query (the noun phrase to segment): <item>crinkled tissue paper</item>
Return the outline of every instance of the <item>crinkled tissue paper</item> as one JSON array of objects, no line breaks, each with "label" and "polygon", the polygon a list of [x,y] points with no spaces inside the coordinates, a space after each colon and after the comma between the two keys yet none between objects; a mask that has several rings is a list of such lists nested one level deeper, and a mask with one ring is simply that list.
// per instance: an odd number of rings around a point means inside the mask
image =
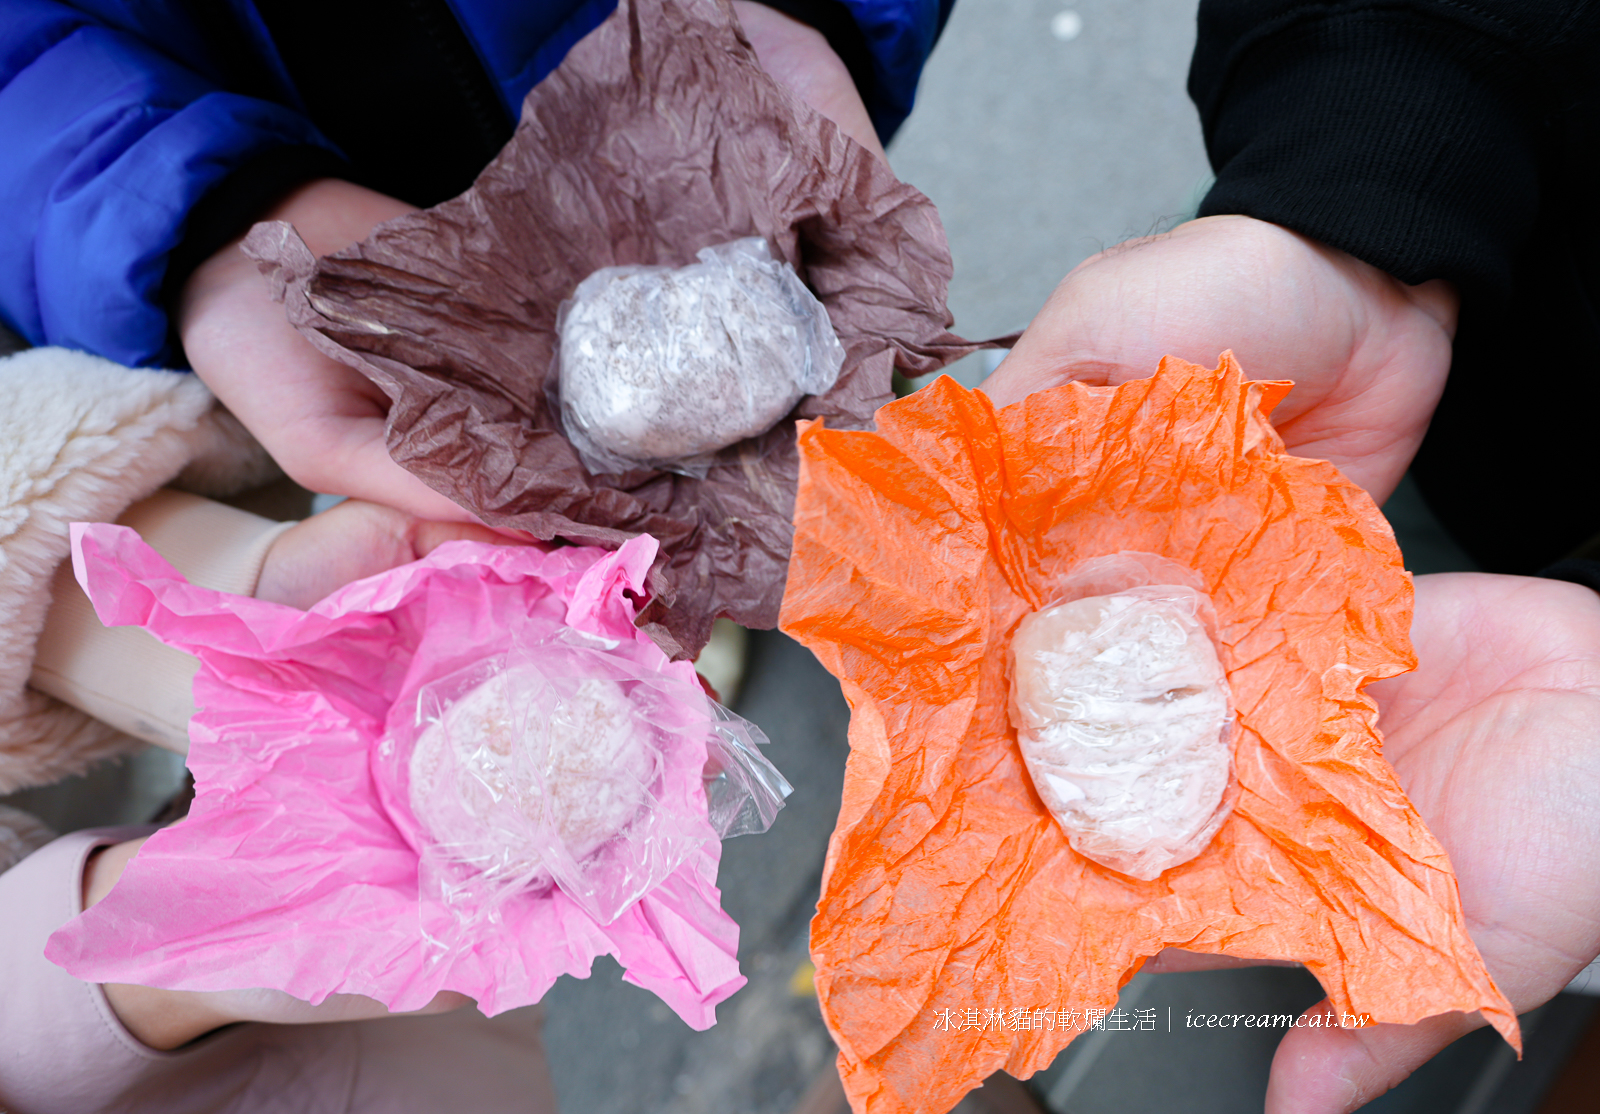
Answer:
[{"label": "crinkled tissue paper", "polygon": [[[353,247],[316,259],[287,223],[258,224],[244,242],[284,302],[288,318],[315,347],[368,376],[391,400],[387,444],[395,461],[490,524],[583,544],[615,546],[643,531],[661,542],[648,578],[652,597],[640,621],[673,657],[694,657],[718,615],[755,629],[775,626],[788,565],[797,467],[794,419],[824,416],[836,427],[869,428],[877,407],[892,398],[892,375],[924,376],[983,346],[952,334],[947,295],[954,264],[933,202],[765,73],[726,1],[620,0],[614,13],[529,92],[513,139],[466,193],[431,209],[388,221]],[[585,467],[548,392],[562,304],[602,267],[691,265],[699,252],[748,237],[764,238],[774,260],[792,267],[822,306],[843,353],[842,367],[772,428],[717,451],[686,475],[645,464],[591,474]]]},{"label": "crinkled tissue paper", "polygon": [[[1107,1010],[1144,961],[1168,946],[1241,958],[1300,961],[1321,981],[1334,1010],[1404,1024],[1449,1011],[1479,1012],[1515,1045],[1518,1022],[1467,933],[1452,867],[1385,762],[1369,682],[1411,670],[1412,587],[1391,532],[1372,500],[1328,463],[1290,456],[1267,417],[1291,384],[1249,381],[1228,353],[1215,371],[1167,358],[1153,377],[1107,388],[1067,383],[1001,409],[946,377],[879,412],[877,433],[802,426],[795,550],[781,623],[838,677],[851,704],[850,751],[840,819],[830,843],[811,942],[823,1015],[840,1049],[840,1072],[858,1113],[945,1112],[994,1070],[1025,1077],[1048,1065],[1077,1029],[965,1024],[967,1010]],[[1144,554],[1188,569],[1215,609],[1217,651],[1231,691],[1234,800],[1215,835],[1194,857],[1143,881],[1078,854],[1032,785],[1008,709],[1007,643],[1022,617],[1048,605],[1062,578],[1085,562],[1120,554]]]},{"label": "crinkled tissue paper", "polygon": [[467,917],[421,879],[418,824],[401,795],[385,791],[382,753],[387,721],[412,717],[420,689],[505,649],[528,626],[600,649],[632,670],[701,694],[691,662],[672,662],[634,623],[657,546],[650,536],[634,537],[616,550],[447,542],[424,559],[345,586],[307,611],[203,589],[189,583],[127,528],[104,524],[73,525],[74,564],[80,581],[106,625],[133,624],[200,658],[189,758],[197,793],[188,817],[152,835],[107,897],[51,936],[46,955],[78,978],[186,990],[277,989],[314,1004],[335,993],[365,994],[397,1012],[420,1008],[442,990],[466,993],[489,1015],[539,1000],[561,973],[585,978],[595,956],[614,954],[629,981],[654,992],[695,1029],[713,1025],[715,1006],[744,984],[736,959],[738,927],[721,908],[715,880],[721,851],[701,783],[707,745],[663,749],[663,781],[690,810],[674,819],[691,837],[675,867],[611,919],[597,918],[559,886],[515,894]]}]

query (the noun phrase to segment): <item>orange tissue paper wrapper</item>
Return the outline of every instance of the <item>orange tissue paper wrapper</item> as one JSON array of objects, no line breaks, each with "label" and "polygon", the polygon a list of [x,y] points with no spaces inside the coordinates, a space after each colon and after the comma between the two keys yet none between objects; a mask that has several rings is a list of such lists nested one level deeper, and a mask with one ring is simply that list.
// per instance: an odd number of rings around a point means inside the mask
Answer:
[{"label": "orange tissue paper wrapper", "polygon": [[[947,377],[879,411],[877,433],[802,425],[795,547],[780,622],[840,680],[851,706],[850,753],[840,818],[830,843],[811,944],[819,996],[853,1108],[862,1114],[943,1113],[996,1069],[1024,1078],[1047,1066],[1077,1031],[963,1025],[965,1009],[1108,1009],[1145,960],[1169,946],[1242,958],[1301,961],[1321,982],[1335,1011],[1405,1024],[1448,1011],[1478,1011],[1520,1051],[1518,1022],[1467,934],[1452,867],[1385,762],[1368,682],[1411,670],[1412,585],[1391,532],[1372,500],[1327,462],[1289,456],[1267,417],[1292,384],[1248,381],[1229,352],[1215,371],[1166,357],[1153,378],[1103,388],[1068,383],[1001,409]],[[1154,553],[1195,570],[1216,607],[1218,648],[1238,718],[1232,741],[1239,796],[1232,813],[1200,856],[1144,883],[1077,855],[1032,788],[1008,715],[1007,643],[1019,619],[1049,602],[1052,582],[1081,561],[1124,551]]]}]

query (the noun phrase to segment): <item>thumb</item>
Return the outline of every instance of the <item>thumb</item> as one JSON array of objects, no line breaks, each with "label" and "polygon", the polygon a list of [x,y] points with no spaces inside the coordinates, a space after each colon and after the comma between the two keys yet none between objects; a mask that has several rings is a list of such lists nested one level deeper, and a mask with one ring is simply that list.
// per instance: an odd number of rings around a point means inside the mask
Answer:
[{"label": "thumb", "polygon": [[[1386,1024],[1340,1027],[1340,1014],[1325,999],[1303,1013],[1302,1024],[1290,1029],[1278,1046],[1271,1067],[1265,1106],[1265,1114],[1347,1114],[1396,1086],[1450,1043],[1483,1024],[1479,1015],[1456,1012],[1435,1016],[1411,1025]],[[1320,1018],[1318,1027],[1307,1024]]]}]

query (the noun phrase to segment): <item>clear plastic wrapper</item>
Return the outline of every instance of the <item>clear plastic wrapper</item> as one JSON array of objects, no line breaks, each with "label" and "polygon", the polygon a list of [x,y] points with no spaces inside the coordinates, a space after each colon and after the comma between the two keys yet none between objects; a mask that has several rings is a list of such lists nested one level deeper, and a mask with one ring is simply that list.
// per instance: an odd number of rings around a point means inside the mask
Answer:
[{"label": "clear plastic wrapper", "polygon": [[787,263],[774,259],[764,238],[750,237],[699,250],[698,262],[677,268],[633,265],[602,268],[585,279],[559,311],[556,389],[564,431],[591,474],[617,474],[648,466],[703,478],[719,449],[765,432],[787,415],[803,397],[828,392],[837,379],[845,357],[825,309]]},{"label": "clear plastic wrapper", "polygon": [[714,701],[711,706],[716,720],[707,737],[707,761],[702,773],[709,821],[722,839],[765,832],[770,828],[792,788],[779,771],[755,747],[766,742],[765,733]]},{"label": "clear plastic wrapper", "polygon": [[1126,552],[1086,561],[1069,573],[1047,606],[1021,619],[1010,645],[1011,717],[1028,772],[1041,799],[1080,854],[1135,878],[1148,880],[1199,855],[1231,812],[1234,799],[1231,755],[1232,711],[1227,679],[1214,645],[1215,615],[1193,572],[1157,555]]},{"label": "clear plastic wrapper", "polygon": [[716,704],[693,679],[644,666],[607,641],[566,628],[542,638],[520,631],[511,649],[421,685],[409,709],[395,708],[382,754],[383,777],[414,820],[422,889],[468,924],[491,918],[506,899],[556,886],[604,925],[673,873],[706,839],[766,831],[791,788],[757,748],[766,739],[757,727]]}]

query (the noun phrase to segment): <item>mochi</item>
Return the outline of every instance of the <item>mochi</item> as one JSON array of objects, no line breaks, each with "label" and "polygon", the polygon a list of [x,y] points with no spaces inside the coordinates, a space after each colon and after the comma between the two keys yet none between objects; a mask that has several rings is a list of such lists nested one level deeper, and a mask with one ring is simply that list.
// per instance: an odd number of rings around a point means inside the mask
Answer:
[{"label": "mochi", "polygon": [[1039,797],[1080,855],[1120,872],[1146,881],[1199,855],[1230,811],[1230,702],[1225,673],[1201,616],[1205,597],[1186,586],[1154,585],[1064,602],[1025,616],[1011,641],[1011,715],[1024,761]]},{"label": "mochi", "polygon": [[750,238],[699,251],[698,262],[679,268],[628,266],[602,268],[583,281],[559,314],[558,388],[564,429],[591,474],[609,474],[647,466],[703,476],[715,451],[765,432],[787,415],[805,395],[826,392],[836,380],[845,356],[824,309],[789,265],[773,259],[764,239]]},{"label": "mochi", "polygon": [[658,758],[648,739],[650,728],[638,720],[622,685],[604,678],[582,679],[570,693],[560,697],[533,671],[512,669],[496,674],[449,705],[440,718],[418,736],[410,760],[410,797],[414,816],[431,839],[450,856],[498,879],[523,880],[532,887],[550,883],[543,847],[556,838],[573,860],[582,860],[623,831],[647,804]]}]

